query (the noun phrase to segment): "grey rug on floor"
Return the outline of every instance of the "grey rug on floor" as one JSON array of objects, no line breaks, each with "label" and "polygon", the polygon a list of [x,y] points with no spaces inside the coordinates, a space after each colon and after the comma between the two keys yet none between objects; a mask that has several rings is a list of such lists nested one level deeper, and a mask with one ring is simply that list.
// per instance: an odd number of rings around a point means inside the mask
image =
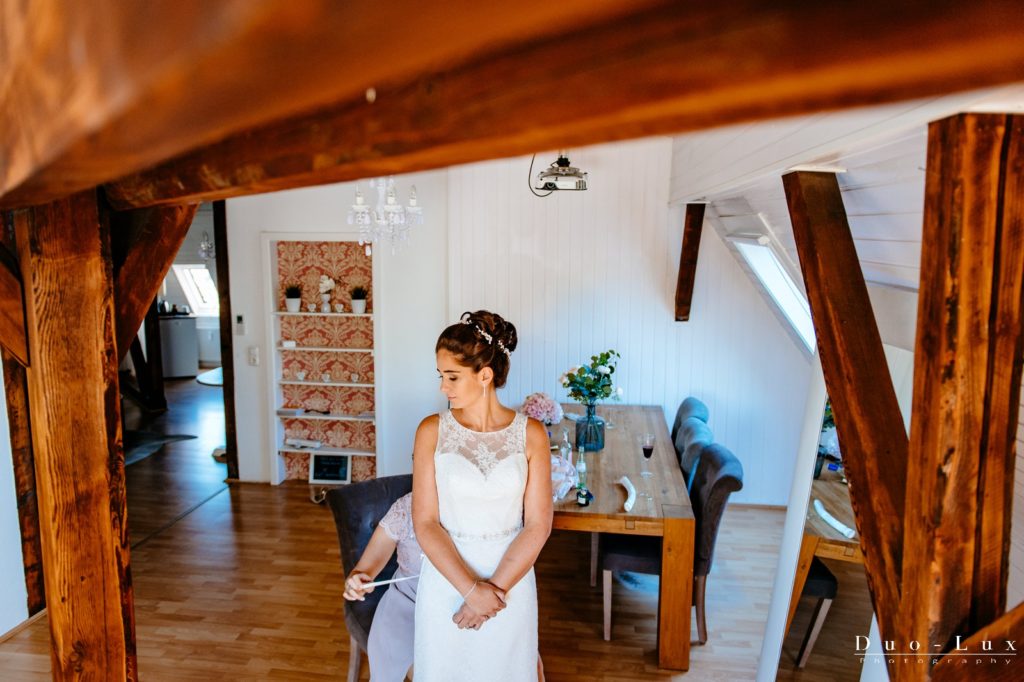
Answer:
[{"label": "grey rug on floor", "polygon": [[123,443],[125,455],[125,466],[136,463],[157,452],[167,443],[195,438],[197,436],[181,434],[163,434],[146,431],[125,430],[123,434]]}]

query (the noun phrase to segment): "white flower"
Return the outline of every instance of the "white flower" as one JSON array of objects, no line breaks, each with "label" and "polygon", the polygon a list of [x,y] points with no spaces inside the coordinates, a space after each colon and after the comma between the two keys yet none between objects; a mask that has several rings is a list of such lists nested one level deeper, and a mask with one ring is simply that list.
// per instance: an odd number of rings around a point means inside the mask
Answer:
[{"label": "white flower", "polygon": [[333,279],[326,275],[321,275],[319,282],[319,293],[324,294],[330,293],[334,289],[336,284]]},{"label": "white flower", "polygon": [[623,391],[622,387],[617,387],[615,390],[615,394],[620,397],[623,395],[624,391]]},{"label": "white flower", "polygon": [[605,365],[599,365],[596,369],[597,373],[604,375],[608,375],[611,373],[611,369]]}]

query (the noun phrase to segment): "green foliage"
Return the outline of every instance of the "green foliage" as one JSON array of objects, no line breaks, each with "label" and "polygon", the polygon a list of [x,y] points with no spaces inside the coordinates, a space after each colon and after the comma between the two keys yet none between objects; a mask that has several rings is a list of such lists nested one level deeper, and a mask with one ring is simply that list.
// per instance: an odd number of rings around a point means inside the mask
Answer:
[{"label": "green foliage", "polygon": [[367,299],[368,295],[368,291],[365,287],[356,285],[350,290],[351,298],[354,300],[363,300]]},{"label": "green foliage", "polygon": [[835,427],[834,416],[831,401],[829,398],[826,403],[822,426],[822,430]]},{"label": "green foliage", "polygon": [[598,355],[592,356],[590,365],[572,367],[560,377],[560,382],[563,387],[569,389],[569,397],[583,404],[594,404],[598,401],[617,395],[613,381],[613,377],[617,360],[622,357],[614,350],[609,350]]},{"label": "green foliage", "polygon": [[288,284],[284,290],[286,298],[301,298],[302,290],[301,285],[297,284]]}]

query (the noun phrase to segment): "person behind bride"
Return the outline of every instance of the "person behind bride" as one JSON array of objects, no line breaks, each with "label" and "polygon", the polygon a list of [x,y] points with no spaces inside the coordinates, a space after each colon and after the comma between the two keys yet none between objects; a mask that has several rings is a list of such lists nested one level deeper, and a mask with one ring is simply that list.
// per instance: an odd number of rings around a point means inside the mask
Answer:
[{"label": "person behind bride", "polygon": [[505,385],[517,339],[515,327],[493,312],[465,313],[460,321],[442,331],[435,348],[441,390],[449,400],[450,410],[424,418],[417,431],[414,448],[413,513],[415,532],[425,556],[421,571],[415,613],[414,669],[417,682],[493,681],[530,682],[538,679],[537,604],[534,564],[551,531],[552,508],[549,442],[542,424],[500,404],[495,390]]}]

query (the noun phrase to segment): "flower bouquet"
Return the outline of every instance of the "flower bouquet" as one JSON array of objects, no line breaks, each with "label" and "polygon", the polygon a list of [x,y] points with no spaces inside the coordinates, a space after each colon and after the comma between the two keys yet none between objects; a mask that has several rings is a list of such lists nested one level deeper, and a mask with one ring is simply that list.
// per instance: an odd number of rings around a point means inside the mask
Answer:
[{"label": "flower bouquet", "polygon": [[552,425],[561,421],[563,417],[563,412],[561,406],[550,396],[542,392],[536,392],[529,395],[525,398],[520,411],[527,416],[538,420],[547,425]]},{"label": "flower bouquet", "polygon": [[600,400],[619,397],[623,391],[615,388],[612,378],[615,371],[617,360],[622,357],[615,350],[611,350],[592,356],[590,365],[572,367],[560,377],[560,384],[569,390],[569,397],[586,406],[586,417],[576,423],[576,447],[583,447],[588,451],[596,451],[604,448],[604,420],[596,415],[596,403]]},{"label": "flower bouquet", "polygon": [[318,287],[322,302],[321,310],[326,313],[331,311],[330,305],[331,293],[334,289],[336,285],[335,281],[328,275],[324,274],[320,276]]}]

